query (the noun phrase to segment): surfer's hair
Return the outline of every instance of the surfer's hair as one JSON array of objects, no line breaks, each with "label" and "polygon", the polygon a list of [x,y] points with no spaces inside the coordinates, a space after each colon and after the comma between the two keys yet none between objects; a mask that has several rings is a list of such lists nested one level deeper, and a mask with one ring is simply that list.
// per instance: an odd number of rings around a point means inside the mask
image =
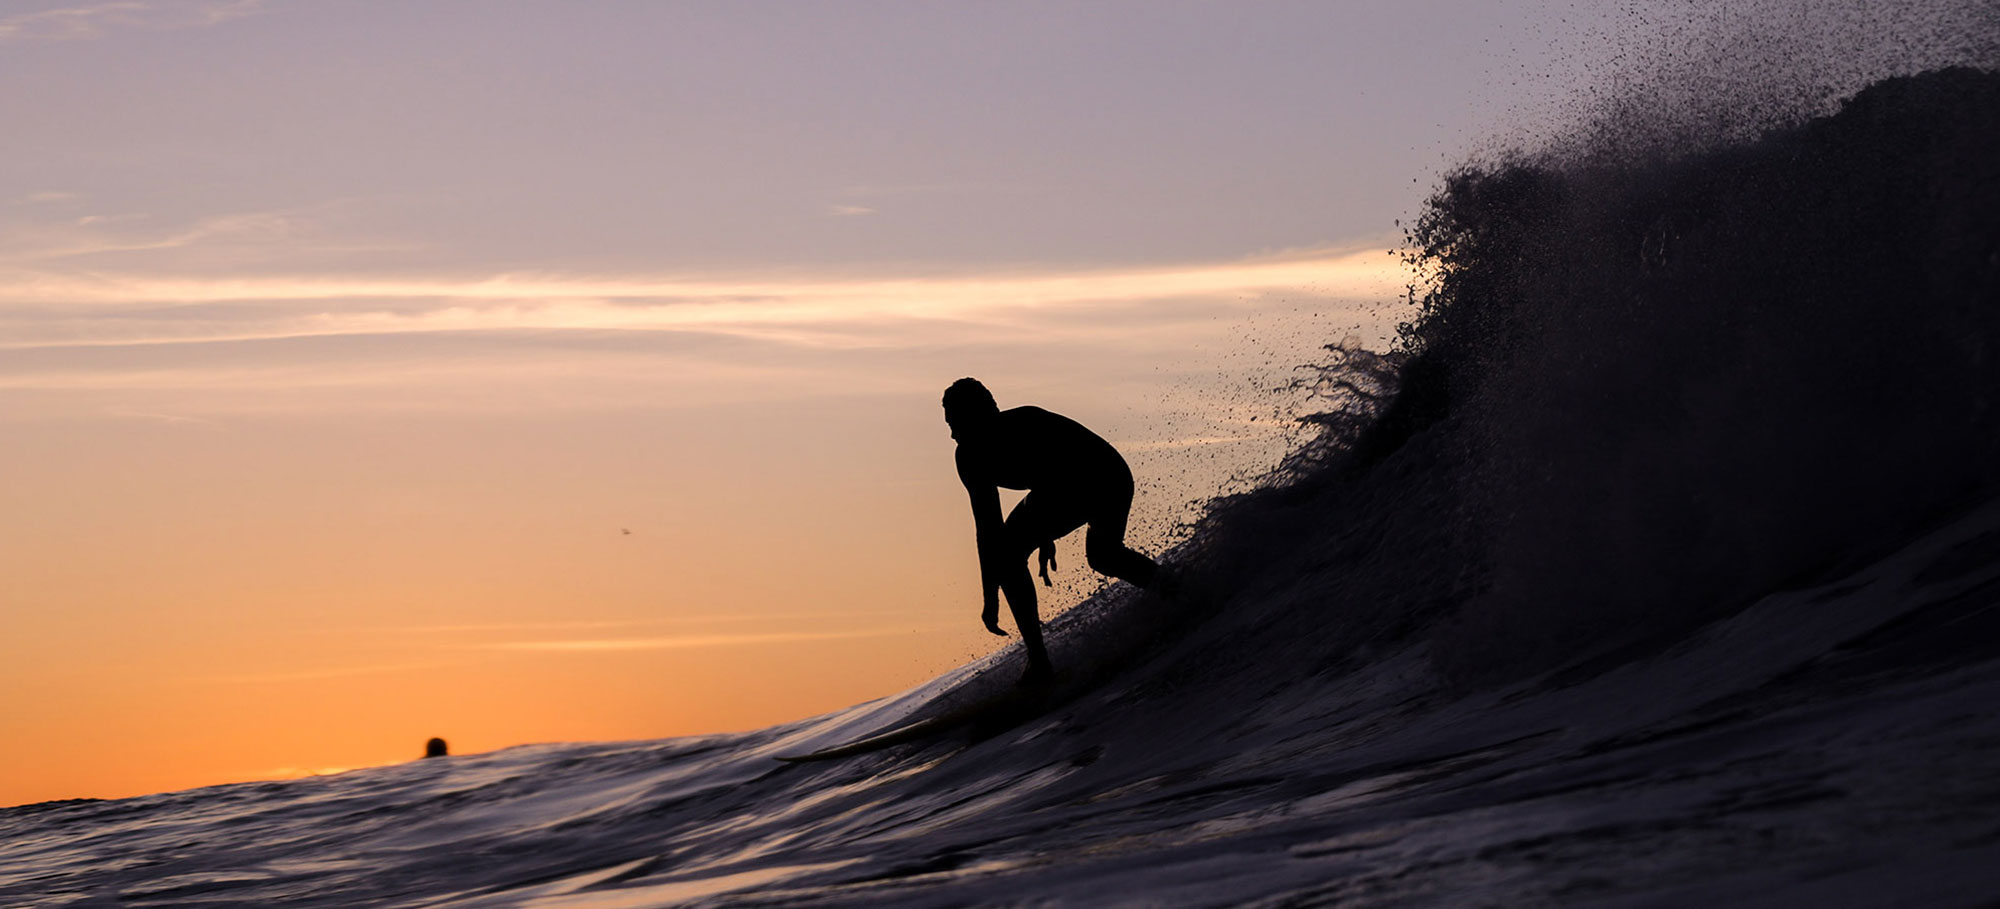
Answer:
[{"label": "surfer's hair", "polygon": [[956,413],[997,412],[997,405],[989,390],[976,379],[968,377],[959,379],[950,385],[944,393],[942,401],[944,407],[947,411]]}]

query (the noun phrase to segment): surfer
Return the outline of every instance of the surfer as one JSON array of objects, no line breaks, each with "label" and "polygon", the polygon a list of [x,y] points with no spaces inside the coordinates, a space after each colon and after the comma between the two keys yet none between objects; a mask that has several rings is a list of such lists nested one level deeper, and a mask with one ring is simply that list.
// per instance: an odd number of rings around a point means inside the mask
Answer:
[{"label": "surfer", "polygon": [[[1046,585],[1055,562],[1054,540],[1087,524],[1086,555],[1091,568],[1144,589],[1152,585],[1160,569],[1151,559],[1125,546],[1124,539],[1134,488],[1130,467],[1110,443],[1075,421],[1038,407],[1024,406],[1001,411],[988,389],[975,379],[963,377],[943,393],[945,419],[957,443],[956,468],[971,500],[982,579],[983,621],[991,633],[1005,635],[998,623],[998,597],[1003,591],[1028,654],[1024,685],[1050,680],[1054,672],[1042,638],[1036,595],[1026,559],[1038,550],[1041,576]],[[997,488],[1030,490],[1002,521]]]}]

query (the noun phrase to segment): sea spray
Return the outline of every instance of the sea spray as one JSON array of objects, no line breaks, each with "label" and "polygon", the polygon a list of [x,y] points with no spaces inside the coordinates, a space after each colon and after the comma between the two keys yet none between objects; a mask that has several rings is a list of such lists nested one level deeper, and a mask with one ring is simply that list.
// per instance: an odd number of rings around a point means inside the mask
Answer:
[{"label": "sea spray", "polygon": [[1662,643],[1780,588],[1818,581],[1991,494],[2000,473],[2000,115],[2000,75],[1958,68],[1883,81],[1848,100],[1837,113],[1719,148],[1616,159],[1523,156],[1450,174],[1410,232],[1410,259],[1420,275],[1399,350],[1383,356],[1336,346],[1309,380],[1333,405],[1308,421],[1318,432],[1254,492],[1221,499],[1176,557],[1244,601],[1269,600],[1268,578],[1296,579],[1299,560],[1348,566],[1321,580],[1300,614],[1267,614],[1289,647],[1311,639],[1337,663],[1343,649],[1428,628],[1438,666],[1467,685],[1552,670],[1580,655],[1642,642]]}]

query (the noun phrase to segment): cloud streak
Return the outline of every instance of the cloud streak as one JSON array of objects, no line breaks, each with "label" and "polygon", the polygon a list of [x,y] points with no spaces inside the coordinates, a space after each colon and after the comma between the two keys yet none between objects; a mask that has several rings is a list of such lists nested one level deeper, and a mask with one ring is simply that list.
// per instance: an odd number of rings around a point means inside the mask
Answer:
[{"label": "cloud streak", "polygon": [[303,681],[315,681],[368,675],[436,670],[462,664],[452,662],[432,661],[427,662],[346,666],[268,673],[199,677],[191,681],[226,684],[264,684]]},{"label": "cloud streak", "polygon": [[115,2],[56,8],[0,18],[0,43],[31,41],[63,41],[92,39],[120,29],[159,30],[211,26],[256,12],[262,5],[262,0],[178,0],[119,0]]},{"label": "cloud streak", "polygon": [[204,217],[182,227],[146,229],[153,216],[141,211],[82,215],[57,225],[46,224],[0,232],[0,261],[23,277],[35,277],[60,284],[64,273],[37,271],[43,263],[116,253],[176,250],[220,240],[233,244],[238,251],[254,251],[259,244],[297,243],[296,233],[303,223],[297,213],[281,211],[253,211]]},{"label": "cloud streak", "polygon": [[382,626],[341,629],[337,631],[393,634],[489,632],[533,632],[591,630],[614,628],[654,627],[687,624],[765,622],[808,619],[816,620],[877,618],[904,614],[893,610],[850,610],[839,612],[820,611],[680,614],[654,619],[590,620],[468,623]]},{"label": "cloud streak", "polygon": [[[1372,249],[1316,252],[1263,260],[1135,268],[912,278],[757,279],[612,277],[603,279],[513,273],[460,280],[332,277],[192,278],[20,272],[0,280],[0,303],[31,313],[0,322],[0,349],[258,340],[315,336],[513,330],[696,330],[838,346],[857,341],[825,327],[891,319],[1004,320],[1009,313],[1083,304],[1134,303],[1186,298],[1222,298],[1299,290],[1348,297],[1388,296],[1401,289],[1404,277],[1392,258]],[[229,304],[230,316],[177,319],[174,312]]]},{"label": "cloud streak", "polygon": [[918,628],[880,628],[845,631],[787,632],[752,634],[689,635],[658,637],[542,640],[457,645],[462,649],[527,652],[592,652],[635,651],[748,646],[767,644],[889,636],[927,630]]}]

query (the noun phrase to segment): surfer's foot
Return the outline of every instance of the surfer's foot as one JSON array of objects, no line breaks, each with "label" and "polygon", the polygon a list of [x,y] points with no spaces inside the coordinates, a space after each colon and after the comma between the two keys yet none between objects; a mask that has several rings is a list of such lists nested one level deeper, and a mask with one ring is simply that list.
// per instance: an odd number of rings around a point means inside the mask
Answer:
[{"label": "surfer's foot", "polygon": [[1052,666],[1048,664],[1031,664],[1018,682],[1017,687],[1026,688],[1046,685],[1054,680],[1054,672]]}]

